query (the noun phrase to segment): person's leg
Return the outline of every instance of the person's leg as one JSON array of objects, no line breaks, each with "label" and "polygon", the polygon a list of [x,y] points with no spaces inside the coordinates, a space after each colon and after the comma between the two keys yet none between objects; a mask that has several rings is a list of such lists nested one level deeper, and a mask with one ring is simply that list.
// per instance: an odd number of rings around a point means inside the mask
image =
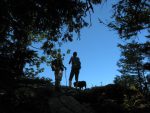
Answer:
[{"label": "person's leg", "polygon": [[64,71],[60,70],[58,75],[59,83],[59,85],[60,87],[61,83],[63,72]]},{"label": "person's leg", "polygon": [[79,71],[79,69],[76,69],[75,72],[75,81],[78,83]]},{"label": "person's leg", "polygon": [[76,89],[78,86],[78,82],[79,70],[77,68],[75,71],[75,77],[76,85]]},{"label": "person's leg", "polygon": [[59,80],[58,71],[55,71],[55,89],[58,90],[59,88]]},{"label": "person's leg", "polygon": [[69,87],[73,86],[72,85],[72,80],[74,75],[74,71],[75,70],[71,69],[69,80]]}]

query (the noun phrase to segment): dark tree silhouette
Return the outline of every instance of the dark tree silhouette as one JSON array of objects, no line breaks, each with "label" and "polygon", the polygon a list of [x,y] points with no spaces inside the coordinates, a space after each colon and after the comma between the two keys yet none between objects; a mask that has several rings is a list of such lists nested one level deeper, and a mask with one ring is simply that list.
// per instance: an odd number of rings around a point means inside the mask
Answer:
[{"label": "dark tree silhouette", "polygon": [[[137,36],[142,30],[147,31],[148,35],[145,36],[147,40],[147,42],[138,44],[137,46],[139,46],[138,52],[136,51],[131,54],[131,51],[135,49],[131,48],[127,48],[130,44],[124,45],[126,46],[118,46],[120,47],[127,52],[123,55],[124,57],[128,55],[130,55],[124,59],[121,58],[119,62],[120,62],[119,64],[122,68],[121,72],[132,73],[130,72],[131,70],[133,74],[133,68],[130,68],[134,65],[135,65],[134,61],[138,60],[136,54],[138,54],[142,56],[144,60],[141,65],[140,60],[140,58],[135,69],[137,70],[137,67],[141,70],[138,71],[139,75],[143,72],[139,72],[141,71],[146,72],[147,70],[149,73],[150,61],[150,55],[149,57],[150,51],[150,45],[149,41],[150,37],[149,32],[150,34],[150,17],[149,19],[150,11],[150,1],[148,0],[119,0],[117,3],[112,6],[114,12],[112,16],[112,18],[115,20],[108,24],[108,28],[109,27],[117,31],[121,39],[129,40],[130,39],[135,36]],[[123,63],[127,64],[127,61],[130,61],[130,65],[124,65]],[[141,67],[143,69],[140,69]]]},{"label": "dark tree silhouette", "polygon": [[[138,88],[139,86],[140,91],[142,91],[144,87],[148,87],[144,85],[146,85],[146,78],[145,78],[148,73],[147,74],[147,70],[144,69],[144,63],[147,57],[142,54],[141,50],[143,45],[136,42],[131,42],[133,43],[129,43],[125,45],[121,45],[120,43],[119,47],[121,48],[121,57],[119,61],[118,60],[119,71],[120,72],[122,76],[137,76],[137,78],[138,78],[136,83],[138,83]],[[126,83],[126,84],[130,84],[128,80]]]},{"label": "dark tree silhouette", "polygon": [[[108,25],[118,31],[119,34],[121,38],[125,38],[128,39],[132,36],[134,36],[138,34],[141,30],[147,30],[149,32],[150,25],[150,21],[149,17],[150,13],[150,1],[148,0],[119,0],[119,2],[113,6],[114,13],[112,17],[116,20]],[[150,35],[147,36],[149,39]]]},{"label": "dark tree silhouette", "polygon": [[[0,39],[1,37],[0,44],[0,56],[10,59],[14,62],[13,66],[8,67],[19,76],[24,74],[23,69],[28,62],[30,66],[36,65],[38,69],[41,62],[47,60],[43,57],[40,57],[36,52],[32,46],[33,43],[41,42],[43,44],[38,48],[44,51],[47,55],[53,56],[57,51],[55,47],[56,43],[59,43],[63,41],[73,41],[73,33],[75,32],[79,34],[81,28],[85,27],[89,24],[84,19],[89,11],[93,11],[92,5],[95,4],[101,3],[101,0],[84,0],[86,1],[78,0],[20,0],[1,0],[0,3]],[[25,70],[31,74],[35,70],[32,68]],[[40,73],[43,70],[39,70]]]},{"label": "dark tree silhouette", "polygon": [[136,80],[138,80],[138,76],[136,75],[124,75],[120,76],[117,76],[115,77],[113,82],[118,85],[122,86],[123,88],[130,89],[135,88],[136,90],[139,89],[139,82]]}]

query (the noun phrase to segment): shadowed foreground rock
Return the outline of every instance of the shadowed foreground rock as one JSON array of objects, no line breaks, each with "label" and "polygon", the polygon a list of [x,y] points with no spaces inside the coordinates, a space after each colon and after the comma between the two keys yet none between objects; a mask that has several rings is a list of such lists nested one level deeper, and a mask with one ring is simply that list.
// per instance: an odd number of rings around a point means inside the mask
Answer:
[{"label": "shadowed foreground rock", "polygon": [[51,108],[51,113],[94,113],[94,112],[87,108],[86,108],[82,105],[76,100],[71,96],[67,96],[64,95],[60,96],[56,96],[49,99],[49,105]]},{"label": "shadowed foreground rock", "polygon": [[87,90],[80,90],[73,88],[63,87],[62,86],[60,92],[56,91],[53,85],[43,84],[43,82],[38,83],[32,81],[30,84],[21,83],[19,82],[17,87],[13,87],[13,89],[0,89],[0,113],[149,113],[150,109],[149,97],[146,101],[146,99],[141,97],[139,98],[135,98],[135,101],[133,100],[135,96],[134,94],[131,99],[125,98],[121,95],[127,94],[125,92],[121,92],[121,88],[116,87],[118,86],[111,85],[102,87],[98,87]]}]

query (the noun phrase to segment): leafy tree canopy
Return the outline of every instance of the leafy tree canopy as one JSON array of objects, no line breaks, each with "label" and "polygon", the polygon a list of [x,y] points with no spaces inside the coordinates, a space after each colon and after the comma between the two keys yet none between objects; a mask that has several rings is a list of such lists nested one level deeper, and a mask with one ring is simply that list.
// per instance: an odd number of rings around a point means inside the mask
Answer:
[{"label": "leafy tree canopy", "polygon": [[[136,84],[138,83],[139,90],[143,92],[143,88],[147,89],[146,76],[150,75],[149,74],[149,55],[145,54],[146,44],[148,43],[138,43],[133,41],[132,43],[128,43],[125,45],[119,44],[118,46],[120,47],[121,51],[121,57],[117,64],[119,68],[119,72],[121,73],[121,77],[120,78],[116,78],[115,83],[117,79],[118,80],[121,80],[119,79],[123,78],[127,76],[129,77],[129,76],[133,77],[131,76],[136,76],[136,82],[133,83]],[[130,84],[128,83],[131,82],[125,79],[122,79],[121,81],[123,80],[126,84]]]},{"label": "leafy tree canopy", "polygon": [[[114,14],[111,16],[116,20],[108,24],[108,26],[118,31],[119,34],[121,38],[129,39],[131,37],[136,35],[142,30],[147,30],[149,33],[150,27],[150,0],[120,0],[114,5],[113,6]],[[149,39],[150,35],[147,36]]]},{"label": "leafy tree canopy", "polygon": [[[8,57],[10,57],[8,58],[14,61],[14,62],[13,66],[15,71],[18,70],[18,74],[19,76],[22,72],[23,74],[23,69],[26,63],[29,63],[30,67],[36,65],[38,69],[40,64],[40,63],[46,60],[44,59],[46,58],[42,57],[40,58],[36,52],[35,52],[31,46],[33,43],[42,42],[40,49],[45,51],[44,52],[49,55],[52,56],[57,53],[55,46],[56,46],[56,43],[60,43],[63,41],[72,41],[73,39],[73,33],[80,33],[80,29],[87,26],[88,24],[85,20],[84,16],[85,17],[87,16],[87,12],[92,11],[93,11],[93,4],[96,4],[101,3],[101,0],[0,0],[0,39],[1,37],[0,44],[0,56],[3,60],[3,56]],[[34,69],[32,67],[30,71],[32,73]]]}]

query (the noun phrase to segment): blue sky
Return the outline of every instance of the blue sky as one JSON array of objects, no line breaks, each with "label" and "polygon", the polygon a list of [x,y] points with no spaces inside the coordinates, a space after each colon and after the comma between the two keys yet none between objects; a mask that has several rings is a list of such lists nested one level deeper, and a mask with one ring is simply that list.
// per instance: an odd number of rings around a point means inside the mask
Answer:
[{"label": "blue sky", "polygon": [[[78,52],[79,59],[80,57],[82,67],[80,71],[79,80],[84,80],[88,83],[87,84],[88,87],[104,85],[109,84],[113,82],[115,76],[119,74],[117,70],[118,68],[115,63],[119,60],[120,56],[119,48],[117,48],[117,44],[120,40],[116,32],[109,29],[104,25],[103,25],[98,22],[98,18],[109,21],[112,11],[111,7],[111,3],[110,2],[94,7],[95,10],[93,14],[91,15],[92,19],[92,26],[82,29],[81,32],[80,40],[77,40],[77,36],[75,34],[74,41],[70,43],[64,43],[62,47],[62,51],[67,51],[67,49],[71,49],[71,53],[66,55],[64,58],[64,64],[67,68],[66,74],[65,78],[65,71],[62,80],[62,85],[66,85],[66,79],[67,76],[67,84],[68,82],[69,75],[70,73],[71,67],[68,63],[71,56],[74,51]],[[44,66],[45,69],[44,73],[41,73],[40,76],[49,77],[54,81],[54,73],[52,72],[50,67]],[[88,19],[87,17],[87,21],[90,21],[89,17]],[[74,79],[73,77],[73,81],[74,83]]]},{"label": "blue sky", "polygon": [[[66,81],[68,85],[68,80],[71,68],[71,65],[68,64],[69,61],[71,56],[74,51],[77,51],[79,57],[81,61],[81,65],[82,67],[80,71],[79,78],[79,80],[85,80],[87,83],[87,87],[97,86],[110,84],[113,83],[114,77],[120,73],[117,70],[118,68],[116,64],[120,57],[120,51],[118,47],[117,46],[118,43],[122,43],[122,41],[119,37],[116,31],[113,31],[104,25],[98,22],[98,18],[108,22],[112,20],[111,19],[110,17],[112,13],[111,5],[115,0],[110,1],[98,6],[94,6],[95,12],[91,15],[92,19],[92,26],[82,29],[81,32],[80,40],[77,40],[77,36],[75,34],[74,39],[74,41],[70,43],[64,43],[62,47],[61,46],[62,52],[66,52],[69,49],[71,49],[71,53],[66,55],[63,62],[64,64],[67,68],[66,75],[64,71],[62,81],[62,85],[66,85]],[[45,71],[39,75],[42,76],[50,78],[54,81],[54,73],[51,69],[51,67],[44,65]],[[87,21],[91,21],[90,20],[88,16]],[[73,83],[75,81],[74,77],[73,79]],[[67,77],[67,82],[66,80]]]}]

